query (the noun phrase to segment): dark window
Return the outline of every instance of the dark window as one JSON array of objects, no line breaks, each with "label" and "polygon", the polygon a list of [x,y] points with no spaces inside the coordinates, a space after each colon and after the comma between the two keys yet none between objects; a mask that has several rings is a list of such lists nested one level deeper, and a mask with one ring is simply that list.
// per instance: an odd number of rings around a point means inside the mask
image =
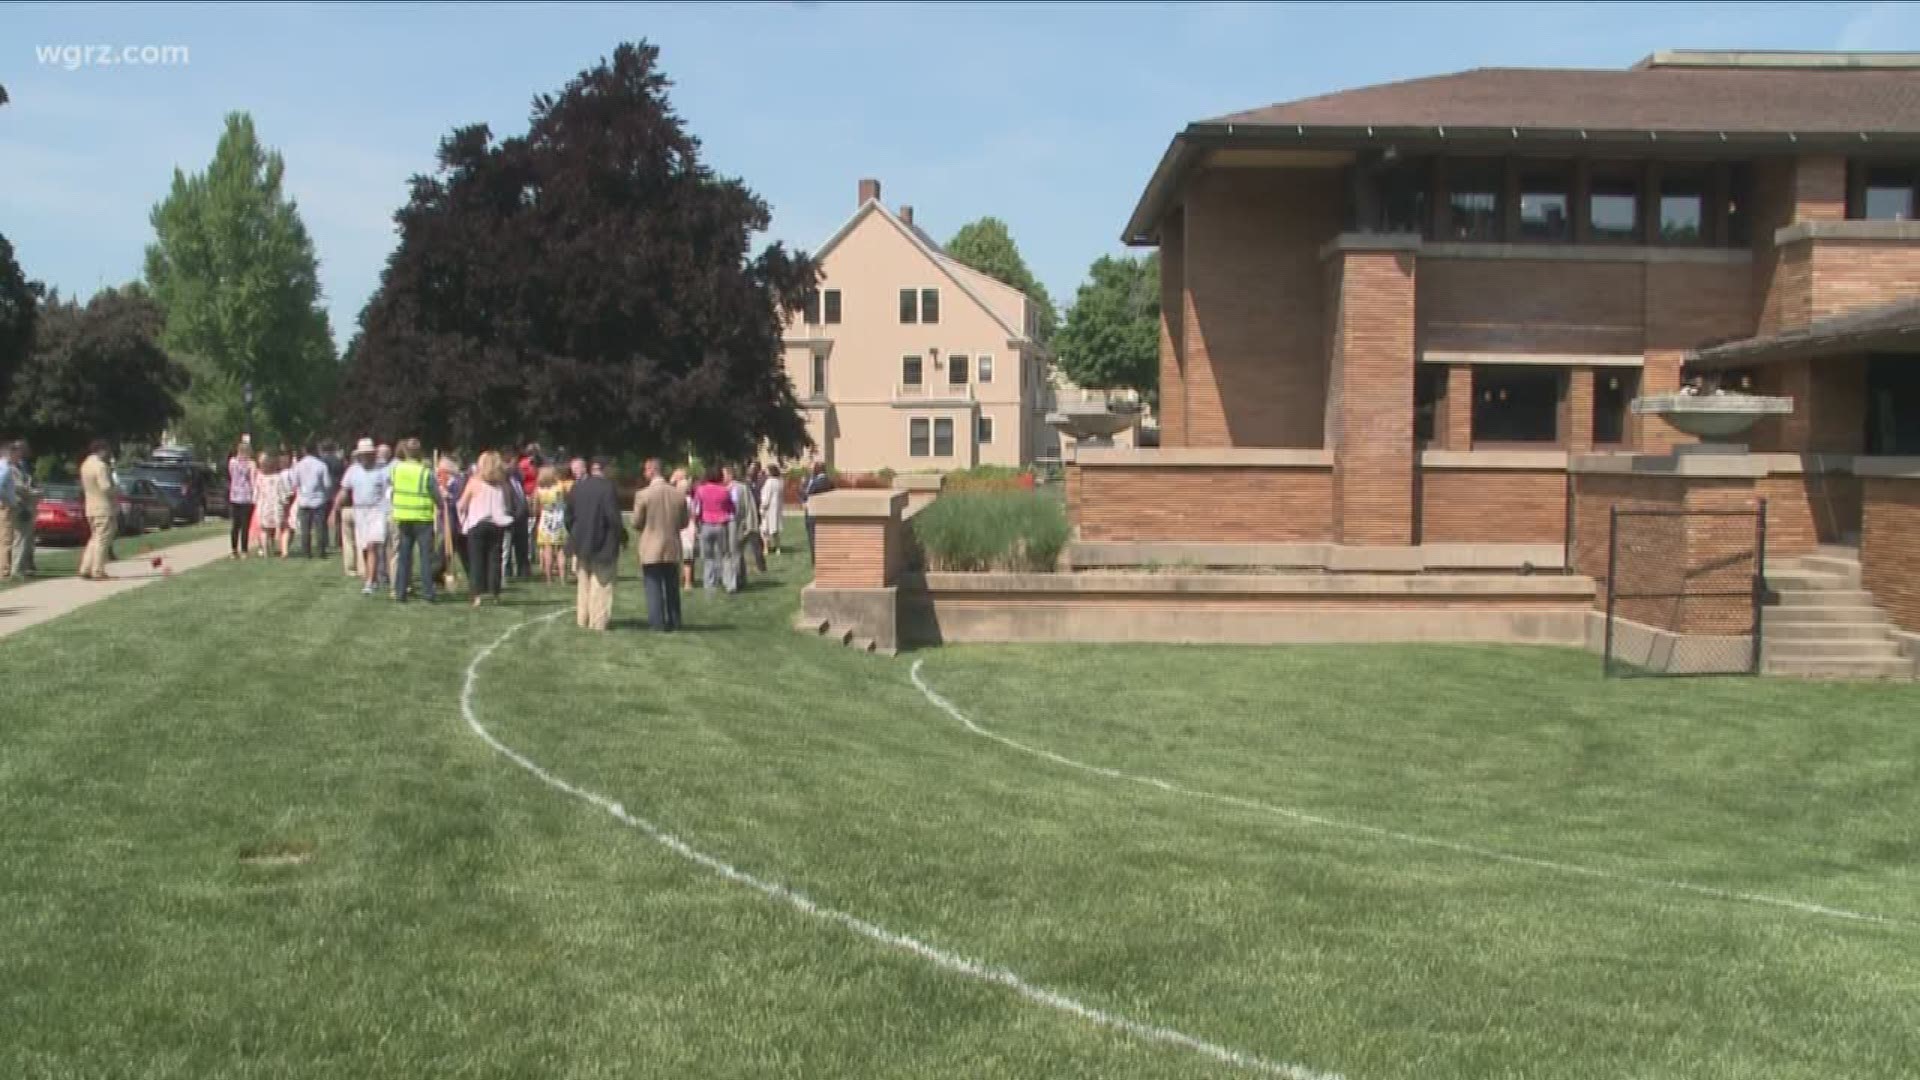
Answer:
[{"label": "dark window", "polygon": [[913,388],[923,384],[923,360],[921,356],[904,356],[902,363],[902,384]]},{"label": "dark window", "polygon": [[1639,238],[1639,195],[1641,183],[1638,174],[1619,169],[1605,171],[1596,169],[1590,183],[1588,203],[1590,234],[1595,241],[1636,242]]},{"label": "dark window", "polygon": [[982,416],[977,419],[977,442],[982,445],[988,445],[993,443],[994,431],[994,419],[989,416]]},{"label": "dark window", "polygon": [[909,440],[910,444],[909,452],[911,457],[928,457],[930,452],[930,420],[923,418],[915,418],[910,420]]},{"label": "dark window", "polygon": [[920,296],[921,322],[929,324],[935,324],[939,322],[940,309],[938,289],[921,289]]},{"label": "dark window", "polygon": [[936,457],[953,457],[953,420],[946,418],[933,420],[933,452]]},{"label": "dark window", "polygon": [[839,289],[824,291],[824,321],[828,324],[840,324],[842,315],[841,294]]},{"label": "dark window", "polygon": [[1920,169],[1904,164],[1868,164],[1856,166],[1858,192],[1849,216],[1869,220],[1914,220],[1916,207],[1916,180],[1920,178]]},{"label": "dark window", "polygon": [[1522,239],[1547,242],[1563,242],[1571,238],[1570,197],[1571,188],[1567,166],[1563,164],[1526,163],[1519,172],[1519,234]]},{"label": "dark window", "polygon": [[1527,365],[1487,365],[1477,367],[1474,373],[1473,443],[1477,446],[1488,443],[1523,442],[1558,442],[1558,418],[1563,370],[1554,367]]},{"label": "dark window", "polygon": [[1414,419],[1416,440],[1431,443],[1438,439],[1439,414],[1445,399],[1448,379],[1447,365],[1432,363],[1416,364]]},{"label": "dark window", "polygon": [[1920,365],[1912,355],[1882,356],[1868,358],[1866,378],[1867,406],[1865,449],[1868,454],[1907,456],[1920,455]]},{"label": "dark window", "polygon": [[909,288],[900,290],[899,297],[899,319],[902,324],[912,324],[918,322],[918,294],[917,290]]},{"label": "dark window", "polygon": [[1727,167],[1726,216],[1724,242],[1727,246],[1740,247],[1747,246],[1751,242],[1750,211],[1750,189],[1751,168],[1745,163],[1733,163]]},{"label": "dark window", "polygon": [[1447,218],[1444,239],[1452,241],[1484,241],[1499,239],[1502,213],[1501,193],[1504,186],[1504,169],[1501,159],[1457,159],[1446,162],[1447,200]]},{"label": "dark window", "polygon": [[968,384],[969,379],[968,356],[956,354],[949,357],[947,366],[949,383],[956,386]]},{"label": "dark window", "polygon": [[820,320],[820,297],[817,292],[809,291],[802,303],[801,312],[804,325],[817,325]]},{"label": "dark window", "polygon": [[1701,244],[1707,239],[1706,214],[1709,176],[1705,169],[1669,165],[1662,169],[1659,179],[1659,241],[1668,244]]},{"label": "dark window", "polygon": [[1381,177],[1378,227],[1382,232],[1426,234],[1430,225],[1431,163],[1425,160],[1401,163],[1391,168]]},{"label": "dark window", "polygon": [[978,371],[977,376],[977,381],[983,384],[993,382],[993,365],[994,361],[992,355],[981,355],[976,359]]},{"label": "dark window", "polygon": [[1628,441],[1626,437],[1629,413],[1629,403],[1638,393],[1640,371],[1632,369],[1600,369],[1595,371],[1592,422],[1592,435],[1594,444],[1604,446],[1622,446]]},{"label": "dark window", "polygon": [[826,357],[815,353],[812,357],[811,384],[811,395],[817,398],[826,396]]}]

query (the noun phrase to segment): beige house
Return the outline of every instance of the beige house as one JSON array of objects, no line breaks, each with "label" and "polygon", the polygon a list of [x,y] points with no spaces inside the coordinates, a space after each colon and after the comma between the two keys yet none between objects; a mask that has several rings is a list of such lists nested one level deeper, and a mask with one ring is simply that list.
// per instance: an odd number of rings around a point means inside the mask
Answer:
[{"label": "beige house", "polygon": [[819,287],[806,308],[789,316],[783,339],[783,361],[805,413],[817,457],[840,470],[902,472],[967,468],[978,464],[1027,465],[1044,444],[1043,404],[1048,395],[1046,354],[1034,339],[1038,314],[1025,294],[948,257],[934,241],[914,225],[911,206],[892,213],[881,203],[879,181],[861,180],[855,214],[814,254],[823,272]]}]

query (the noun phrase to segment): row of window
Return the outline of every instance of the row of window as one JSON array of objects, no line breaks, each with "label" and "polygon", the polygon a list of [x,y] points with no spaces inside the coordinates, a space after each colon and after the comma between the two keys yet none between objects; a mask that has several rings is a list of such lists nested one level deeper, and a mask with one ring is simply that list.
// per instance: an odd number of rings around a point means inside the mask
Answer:
[{"label": "row of window", "polygon": [[[1570,369],[1539,365],[1472,365],[1471,446],[1526,444],[1565,444],[1566,396]],[[1638,393],[1640,373],[1636,368],[1596,370],[1590,420],[1593,444],[1600,447],[1623,446],[1628,442],[1629,403]],[[1447,396],[1448,370],[1445,364],[1423,363],[1417,366],[1415,386],[1415,438],[1428,443],[1439,441],[1439,418]]]},{"label": "row of window", "polygon": [[[940,320],[940,296],[937,288],[904,288],[899,291],[899,321],[903,324],[938,324]],[[843,310],[841,289],[811,291],[802,302],[800,312],[804,325],[837,324],[842,322]]]},{"label": "row of window", "polygon": [[[994,356],[985,354],[972,358],[962,354],[950,354],[945,361],[948,385],[963,386],[969,382],[971,374],[977,372],[977,381],[981,384],[991,384],[994,379]],[[901,380],[903,386],[918,387],[924,384],[925,367],[923,357],[916,355],[902,357]]]},{"label": "row of window", "polygon": [[1852,219],[1909,221],[1916,219],[1916,211],[1920,209],[1920,163],[1852,162],[1849,167],[1847,216]]},{"label": "row of window", "polygon": [[[909,455],[913,457],[954,457],[954,420],[950,418],[936,418],[917,417],[909,419]],[[991,416],[976,417],[976,442],[980,445],[992,445],[994,438],[994,422]]]}]

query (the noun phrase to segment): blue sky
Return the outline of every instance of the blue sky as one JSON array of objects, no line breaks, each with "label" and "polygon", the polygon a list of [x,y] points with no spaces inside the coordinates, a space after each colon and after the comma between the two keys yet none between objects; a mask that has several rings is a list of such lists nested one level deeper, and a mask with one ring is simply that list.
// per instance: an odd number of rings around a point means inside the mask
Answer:
[{"label": "blue sky", "polygon": [[[1624,66],[1661,47],[1920,50],[1920,4],[1678,4],[1631,10],[1616,4],[987,4],[341,5],[0,5],[0,80],[14,101],[0,110],[0,225],[30,275],[80,295],[138,276],[150,213],[176,168],[203,169],[229,110],[246,110],[287,161],[288,183],[314,236],[336,333],[344,342],[393,245],[391,219],[412,174],[430,169],[437,141],[454,126],[485,121],[499,134],[523,131],[531,96],[557,87],[623,40],[648,39],[660,46],[676,104],[718,170],[742,177],[773,206],[773,237],[814,248],[852,211],[858,177],[880,177],[887,203],[915,205],[917,220],[939,239],[981,214],[1007,219],[1030,265],[1064,305],[1096,255],[1116,251],[1126,217],[1167,140],[1188,121],[1341,88],[1478,66]],[[38,61],[36,46],[186,45],[185,66],[64,66]]]}]

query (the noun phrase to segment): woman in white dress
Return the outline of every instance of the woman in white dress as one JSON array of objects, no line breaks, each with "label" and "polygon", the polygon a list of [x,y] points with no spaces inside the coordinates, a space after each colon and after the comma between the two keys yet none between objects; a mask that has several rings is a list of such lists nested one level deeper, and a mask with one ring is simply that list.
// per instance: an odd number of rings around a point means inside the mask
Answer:
[{"label": "woman in white dress", "polygon": [[780,468],[776,466],[767,471],[758,496],[760,505],[760,527],[766,551],[770,554],[777,554],[779,550],[781,529],[783,523],[784,477]]}]

